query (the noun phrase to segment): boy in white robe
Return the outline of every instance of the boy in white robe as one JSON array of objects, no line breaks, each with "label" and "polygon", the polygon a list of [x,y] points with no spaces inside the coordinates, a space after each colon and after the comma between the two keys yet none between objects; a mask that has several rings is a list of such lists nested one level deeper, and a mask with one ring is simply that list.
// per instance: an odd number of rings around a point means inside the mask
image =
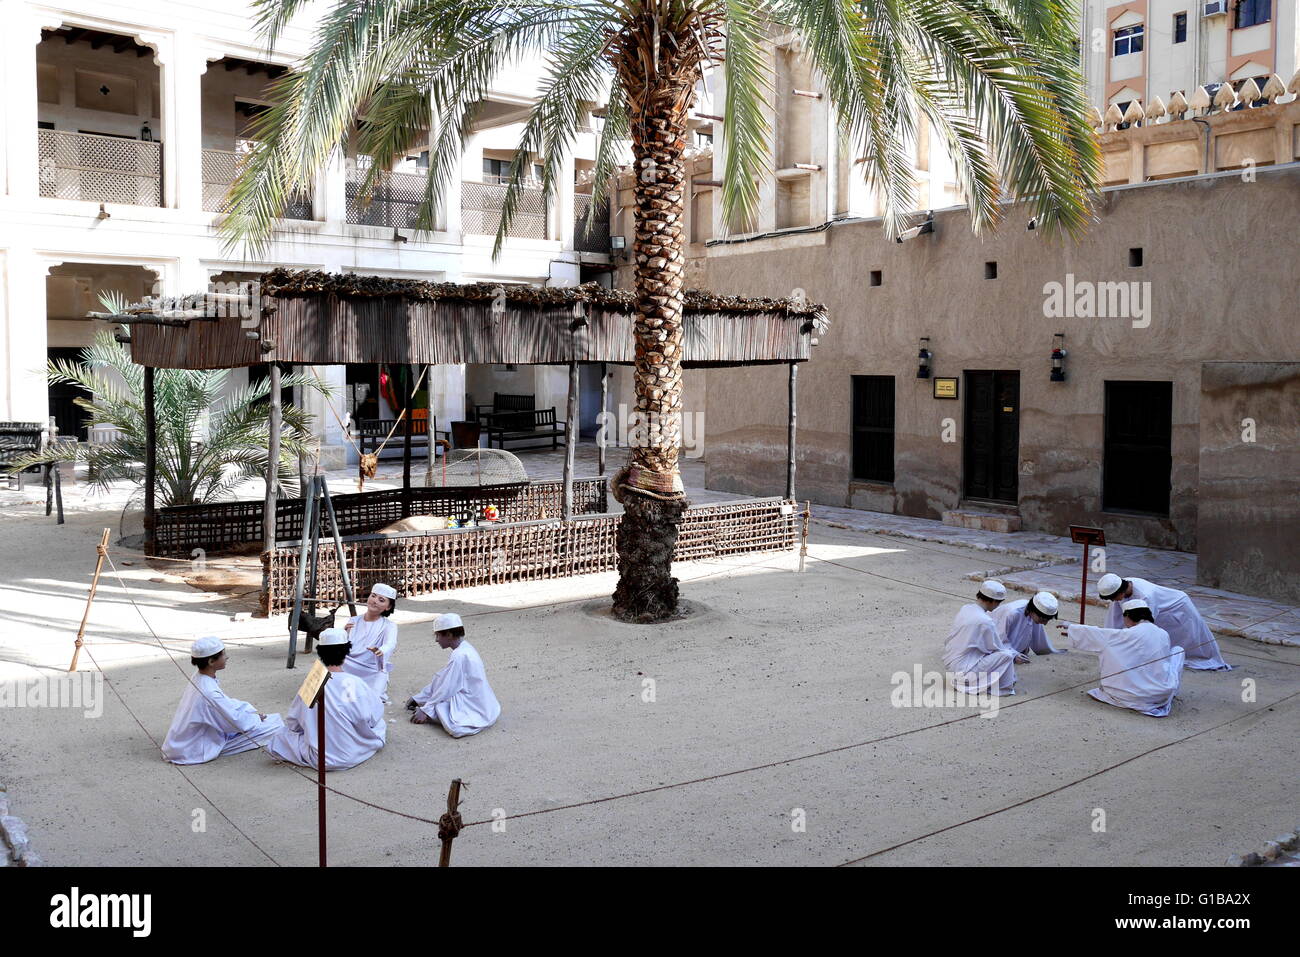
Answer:
[{"label": "boy in white robe", "polygon": [[1122,627],[1122,602],[1132,599],[1140,599],[1146,602],[1152,614],[1155,624],[1168,633],[1172,644],[1183,647],[1185,654],[1185,667],[1191,670],[1231,670],[1231,666],[1222,658],[1216,639],[1188,595],[1180,590],[1157,585],[1141,578],[1122,579],[1116,574],[1105,574],[1098,582],[1098,596],[1111,602],[1107,614],[1105,627],[1115,629]]},{"label": "boy in white robe", "polygon": [[362,679],[386,704],[389,700],[387,692],[398,635],[397,625],[389,618],[395,609],[396,591],[388,584],[377,583],[372,588],[367,600],[365,612],[350,619],[344,626],[352,643],[352,650],[343,663],[343,671]]},{"label": "boy in white robe", "polygon": [[1122,605],[1123,628],[1114,629],[1075,624],[1058,623],[1058,627],[1067,635],[1077,650],[1099,653],[1101,685],[1087,693],[1096,700],[1156,717],[1168,716],[1179,687],[1185,655],[1182,647],[1171,645],[1168,633],[1153,622],[1150,607],[1142,599],[1131,599]]},{"label": "boy in white robe", "polygon": [[1016,678],[1014,663],[1029,660],[1003,643],[991,614],[1005,598],[1005,588],[999,581],[987,580],[979,587],[975,603],[964,605],[957,614],[945,645],[943,661],[950,674],[950,682],[956,690],[971,694],[1013,695]]},{"label": "boy in white robe", "polygon": [[495,723],[500,714],[500,705],[487,681],[482,659],[470,643],[464,639],[465,630],[461,618],[455,614],[442,614],[434,621],[434,634],[439,646],[452,652],[446,665],[435,674],[428,685],[406,702],[406,709],[414,712],[411,719],[413,723],[422,724],[435,720],[453,737],[472,735]]},{"label": "boy in white robe", "polygon": [[265,743],[283,724],[279,714],[263,715],[246,702],[228,697],[221,689],[216,676],[217,672],[226,668],[228,661],[223,642],[217,637],[205,637],[194,641],[191,650],[191,662],[199,670],[184,692],[162,747],[162,755],[168,762],[184,765],[204,763],[221,756],[251,750]]},{"label": "boy in white robe", "polygon": [[1047,655],[1058,653],[1050,641],[1044,626],[1058,615],[1059,603],[1054,595],[1041,590],[1030,599],[1021,599],[1011,602],[1004,602],[991,612],[990,616],[997,627],[1002,644],[1026,657],[1031,650],[1037,655]]},{"label": "boy in white robe", "polygon": [[[374,755],[386,742],[386,723],[383,717],[383,705],[378,696],[362,679],[343,671],[342,664],[352,647],[343,629],[333,628],[322,631],[317,644],[318,656],[331,674],[325,685],[325,765],[327,770],[341,770],[355,767]],[[270,741],[266,749],[274,758],[311,768],[317,768],[319,758],[317,728],[318,717],[314,708],[308,708],[296,694],[282,728]]]}]

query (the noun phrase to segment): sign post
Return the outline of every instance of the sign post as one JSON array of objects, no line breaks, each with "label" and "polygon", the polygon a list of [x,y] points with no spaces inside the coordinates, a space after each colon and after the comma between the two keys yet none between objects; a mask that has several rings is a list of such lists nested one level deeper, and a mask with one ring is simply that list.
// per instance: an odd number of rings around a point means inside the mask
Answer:
[{"label": "sign post", "polygon": [[1072,543],[1083,544],[1082,573],[1082,578],[1080,600],[1080,624],[1085,624],[1086,598],[1090,551],[1091,547],[1104,547],[1106,543],[1104,530],[1099,528],[1083,526],[1069,525]]},{"label": "sign post", "polygon": [[316,660],[298,691],[298,695],[305,705],[315,710],[317,715],[318,785],[318,836],[319,866],[323,868],[327,866],[326,790],[325,786],[326,756],[325,686],[331,676],[322,661]]}]

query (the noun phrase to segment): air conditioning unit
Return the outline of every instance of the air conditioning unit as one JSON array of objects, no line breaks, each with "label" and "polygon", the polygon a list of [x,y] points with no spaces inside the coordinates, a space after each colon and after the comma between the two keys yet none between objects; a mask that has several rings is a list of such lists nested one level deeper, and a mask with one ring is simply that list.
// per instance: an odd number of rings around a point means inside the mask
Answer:
[{"label": "air conditioning unit", "polygon": [[1202,15],[1204,19],[1228,14],[1228,0],[1208,0],[1203,5]]}]

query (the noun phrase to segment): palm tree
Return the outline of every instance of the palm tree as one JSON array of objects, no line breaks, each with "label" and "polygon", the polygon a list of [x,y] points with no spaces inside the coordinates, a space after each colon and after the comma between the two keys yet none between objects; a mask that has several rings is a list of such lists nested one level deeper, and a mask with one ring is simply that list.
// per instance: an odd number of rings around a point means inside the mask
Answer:
[{"label": "palm tree", "polygon": [[[718,66],[725,88],[723,217],[731,224],[748,221],[758,201],[757,175],[767,161],[765,107],[771,81],[764,48],[772,29],[797,37],[838,113],[841,129],[880,198],[889,235],[904,229],[915,203],[909,148],[921,119],[933,125],[951,155],[976,231],[995,224],[1007,198],[1025,202],[1044,227],[1077,234],[1086,227],[1100,168],[1099,147],[1085,120],[1086,102],[1074,60],[1071,0],[424,0],[339,0],[319,24],[313,48],[299,68],[282,78],[255,135],[263,143],[232,188],[226,235],[255,254],[264,249],[289,193],[350,143],[373,158],[364,191],[375,187],[395,161],[429,132],[429,172],[419,228],[433,229],[435,201],[458,171],[464,141],[493,80],[527,56],[546,56],[547,69],[512,165],[494,252],[501,252],[534,153],[543,157],[542,189],[550,200],[560,159],[572,147],[586,101],[608,101],[597,155],[593,209],[602,197],[623,144],[630,140],[635,172],[635,392],[638,413],[663,426],[615,478],[625,511],[619,534],[619,580],[613,611],[624,620],[661,621],[677,608],[677,588],[670,562],[685,501],[677,467],[681,381],[684,245],[682,228],[688,114],[704,71]],[[261,24],[271,44],[308,0],[255,0]]]},{"label": "palm tree", "polygon": [[[241,483],[265,476],[268,453],[268,381],[264,378],[236,388],[223,397],[229,370],[188,370],[160,369],[155,372],[154,393],[157,427],[155,488],[161,506],[204,504],[228,498]],[[109,426],[117,436],[112,441],[92,444],[56,444],[13,465],[14,470],[48,462],[79,461],[87,465],[92,487],[102,491],[123,480],[143,485],[145,449],[144,371],[109,331],[101,331],[77,362],[50,360],[46,374],[51,384],[68,383],[84,389],[91,397],[74,400],[88,413],[91,426]],[[297,407],[285,406],[278,471],[281,485],[292,495],[296,492],[297,455],[309,450],[311,416]],[[283,378],[282,385],[324,389],[313,376],[291,375]]]}]

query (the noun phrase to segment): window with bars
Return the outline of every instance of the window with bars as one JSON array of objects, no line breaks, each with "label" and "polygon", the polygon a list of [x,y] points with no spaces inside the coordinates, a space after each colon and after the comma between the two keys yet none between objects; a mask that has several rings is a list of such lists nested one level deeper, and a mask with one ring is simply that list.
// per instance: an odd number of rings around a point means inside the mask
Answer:
[{"label": "window with bars", "polygon": [[1173,44],[1179,44],[1185,42],[1187,38],[1187,12],[1180,12],[1173,15]]},{"label": "window with bars", "polygon": [[1271,0],[1238,0],[1234,8],[1234,29],[1242,29],[1271,21]]},{"label": "window with bars", "polygon": [[1144,34],[1144,23],[1120,29],[1114,31],[1113,40],[1113,53],[1115,57],[1141,52],[1143,48]]},{"label": "window with bars", "polygon": [[894,376],[854,375],[852,379],[852,472],[854,480],[894,483],[894,439],[895,425]]}]

